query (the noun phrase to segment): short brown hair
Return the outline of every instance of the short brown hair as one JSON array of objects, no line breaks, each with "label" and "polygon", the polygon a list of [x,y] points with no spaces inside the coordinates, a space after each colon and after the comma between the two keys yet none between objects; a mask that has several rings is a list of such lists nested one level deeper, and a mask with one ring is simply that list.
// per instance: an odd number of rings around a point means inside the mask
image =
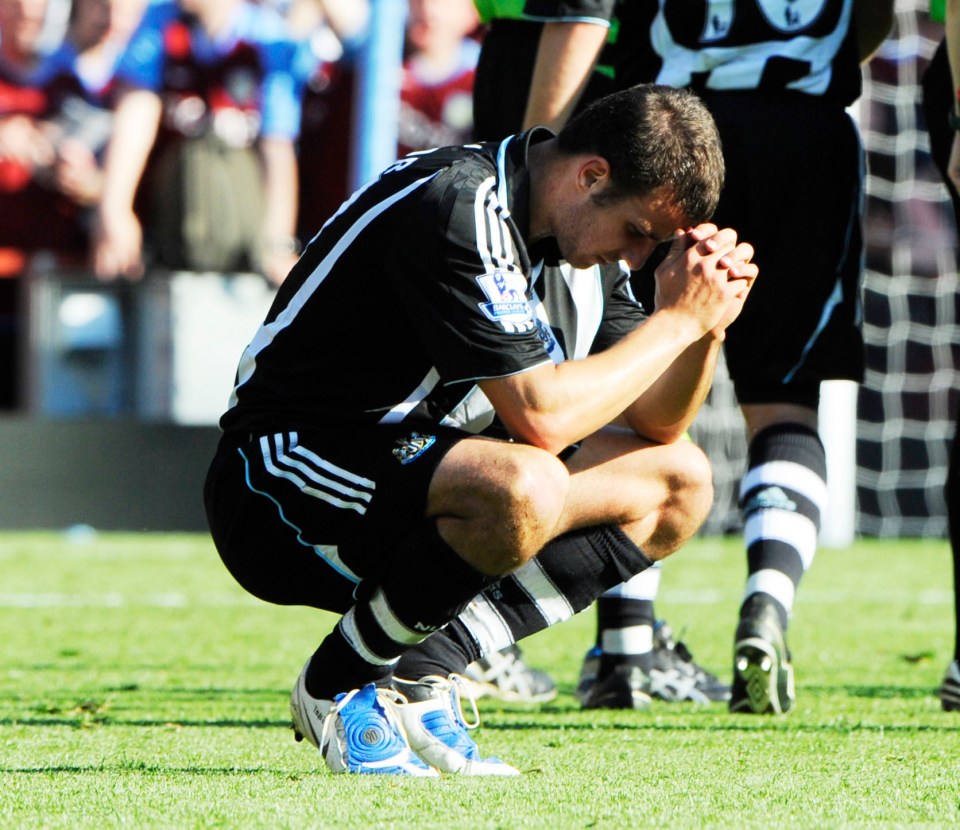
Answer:
[{"label": "short brown hair", "polygon": [[559,151],[569,155],[588,153],[602,156],[610,165],[614,197],[644,196],[665,188],[691,223],[696,224],[709,219],[714,212],[723,184],[725,170],[720,140],[714,120],[702,101],[691,91],[644,83],[596,100],[570,120],[556,138]]}]

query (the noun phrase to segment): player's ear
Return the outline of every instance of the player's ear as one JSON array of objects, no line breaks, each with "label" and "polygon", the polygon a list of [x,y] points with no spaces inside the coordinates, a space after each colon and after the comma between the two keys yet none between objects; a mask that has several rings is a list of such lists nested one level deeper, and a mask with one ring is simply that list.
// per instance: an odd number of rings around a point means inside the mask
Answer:
[{"label": "player's ear", "polygon": [[585,160],[581,165],[578,171],[578,185],[588,192],[598,188],[602,190],[608,182],[610,177],[610,165],[603,157],[594,156]]}]

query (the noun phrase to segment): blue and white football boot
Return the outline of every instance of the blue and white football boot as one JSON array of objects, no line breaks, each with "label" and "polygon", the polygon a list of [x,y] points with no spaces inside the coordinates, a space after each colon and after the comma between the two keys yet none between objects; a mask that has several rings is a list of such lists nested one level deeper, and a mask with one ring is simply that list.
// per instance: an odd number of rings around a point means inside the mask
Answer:
[{"label": "blue and white football boot", "polygon": [[399,695],[391,689],[378,688],[373,684],[339,695],[332,701],[313,698],[306,690],[303,671],[291,695],[291,714],[297,741],[305,738],[319,749],[328,767],[335,773],[383,774],[436,777],[438,772],[419,758],[411,749],[403,729],[395,713],[395,702]]},{"label": "blue and white football boot", "polygon": [[[403,699],[394,706],[394,711],[402,724],[411,748],[428,764],[444,773],[474,776],[515,776],[520,774],[519,770],[496,758],[481,759],[479,749],[467,732],[479,725],[479,715],[474,699],[470,695],[464,678],[453,673],[448,679],[434,674],[415,681],[394,679],[393,684]],[[466,691],[474,716],[468,724],[462,714],[461,688]]]}]

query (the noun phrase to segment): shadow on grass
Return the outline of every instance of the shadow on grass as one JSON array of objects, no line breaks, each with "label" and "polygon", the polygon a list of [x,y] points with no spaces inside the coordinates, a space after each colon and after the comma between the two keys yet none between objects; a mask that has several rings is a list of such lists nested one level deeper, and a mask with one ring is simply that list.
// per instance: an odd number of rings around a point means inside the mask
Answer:
[{"label": "shadow on grass", "polygon": [[849,734],[855,732],[865,732],[881,734],[952,733],[960,733],[960,721],[951,725],[931,724],[877,724],[846,720],[823,722],[814,722],[786,716],[759,717],[751,715],[732,715],[721,720],[713,720],[709,723],[665,723],[661,720],[631,721],[618,720],[601,723],[552,722],[548,719],[522,721],[512,720],[508,723],[492,723],[485,721],[483,727],[486,731],[555,730],[569,733],[581,731],[585,732],[611,730],[633,732],[708,732],[749,733],[770,732],[816,734]]},{"label": "shadow on grass", "polygon": [[235,719],[190,719],[172,718],[151,720],[106,716],[96,716],[87,718],[82,715],[59,717],[40,716],[38,717],[28,716],[16,718],[0,718],[0,726],[41,727],[71,727],[76,728],[115,727],[180,728],[241,728],[262,729],[291,728],[290,719],[265,720]]},{"label": "shadow on grass", "polygon": [[8,767],[0,766],[0,774],[74,774],[78,775],[131,772],[152,775],[198,775],[205,776],[216,775],[225,777],[269,774],[294,780],[309,776],[328,774],[326,767],[318,767],[316,771],[287,771],[279,770],[274,767],[199,767],[195,766],[181,767],[145,764],[136,762],[118,764],[60,765],[42,766]]},{"label": "shadow on grass", "polygon": [[[814,696],[827,698],[844,697],[879,699],[920,700],[936,697],[936,688],[925,686],[901,686],[874,684],[826,685],[804,684],[797,689],[800,698],[808,694]],[[579,710],[576,705],[555,704],[544,706],[544,712],[549,707],[560,711]],[[574,698],[574,688],[562,683],[559,687],[561,694]],[[702,711],[717,711],[712,707],[702,709]]]},{"label": "shadow on grass", "polygon": [[808,691],[814,694],[823,695],[841,694],[856,698],[879,699],[892,699],[913,700],[930,698],[935,696],[935,689],[926,687],[906,686],[862,685],[848,685],[846,686],[804,686],[802,691]]}]

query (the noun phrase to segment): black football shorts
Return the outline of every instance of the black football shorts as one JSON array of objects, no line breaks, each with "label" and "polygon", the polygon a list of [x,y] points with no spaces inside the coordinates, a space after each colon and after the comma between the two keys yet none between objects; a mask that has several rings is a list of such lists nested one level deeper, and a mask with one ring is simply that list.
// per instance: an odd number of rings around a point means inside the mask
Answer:
[{"label": "black football shorts", "polygon": [[437,465],[453,445],[467,436],[459,431],[437,427],[421,430],[405,424],[254,435],[225,435],[211,464],[203,491],[207,518],[217,550],[230,573],[247,591],[271,603],[310,606],[342,613],[352,605],[358,583],[381,568],[391,550],[425,515],[428,489]]},{"label": "black football shorts", "polygon": [[729,327],[724,351],[739,403],[799,402],[815,405],[819,382],[828,379],[862,380],[864,359],[861,329],[860,279],[862,268],[862,213],[863,152],[854,122],[840,105],[802,93],[706,93],[704,99],[715,116],[723,144],[727,170],[725,184],[714,220],[721,227],[729,226],[754,247],[759,276],[739,318]]}]

